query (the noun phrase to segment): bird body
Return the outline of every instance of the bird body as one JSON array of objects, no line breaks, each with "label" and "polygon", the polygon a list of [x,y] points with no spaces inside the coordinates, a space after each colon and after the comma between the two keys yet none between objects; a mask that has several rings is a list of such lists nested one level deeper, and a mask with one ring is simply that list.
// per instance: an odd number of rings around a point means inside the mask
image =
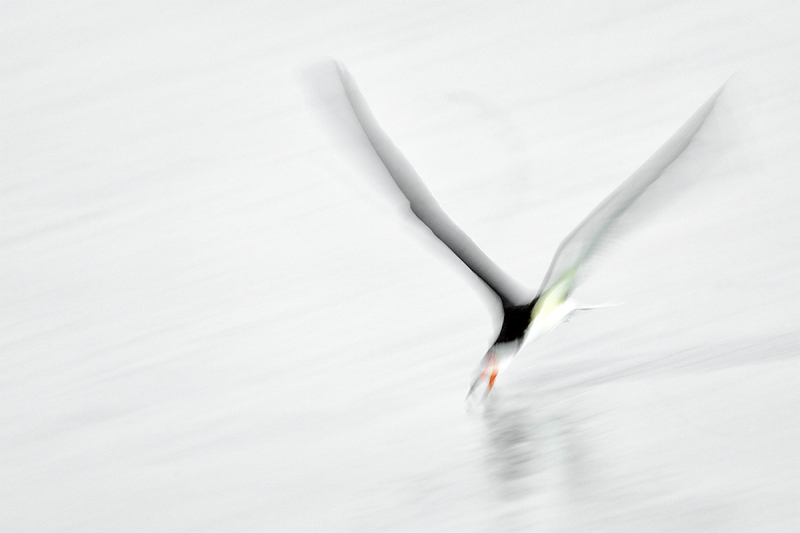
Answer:
[{"label": "bird body", "polygon": [[468,399],[483,389],[483,399],[490,392],[499,374],[506,368],[524,343],[541,337],[569,318],[574,311],[601,306],[580,306],[572,297],[583,269],[624,213],[638,200],[688,146],[712,110],[722,89],[715,92],[664,145],[590,213],[559,245],[537,295],[532,299],[524,294],[514,280],[486,256],[483,252],[444,212],[409,162],[381,128],[349,73],[341,64],[336,64],[337,72],[351,107],[362,130],[393,181],[408,201],[411,212],[477,276],[481,279],[497,298],[502,309],[503,319],[499,334],[481,361],[469,391]]},{"label": "bird body", "polygon": [[482,384],[486,385],[484,397],[490,392],[498,375],[510,365],[512,359],[524,345],[545,335],[569,318],[576,310],[589,308],[580,306],[569,295],[571,291],[571,276],[565,274],[560,281],[535,298],[527,305],[505,308],[503,324],[497,339],[479,364],[473,383],[467,397],[471,397]]}]

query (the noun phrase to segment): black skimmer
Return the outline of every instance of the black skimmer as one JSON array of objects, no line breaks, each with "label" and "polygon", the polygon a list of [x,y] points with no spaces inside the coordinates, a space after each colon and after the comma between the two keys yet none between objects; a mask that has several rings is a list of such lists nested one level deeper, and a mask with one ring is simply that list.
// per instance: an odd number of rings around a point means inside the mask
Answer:
[{"label": "black skimmer", "polygon": [[513,279],[487,257],[484,253],[445,213],[409,162],[381,128],[351,75],[342,65],[337,63],[338,74],[354,114],[370,143],[396,185],[409,202],[412,213],[476,275],[481,279],[496,296],[503,312],[503,319],[499,334],[481,361],[468,394],[468,399],[482,389],[484,399],[493,387],[499,373],[505,369],[525,342],[541,337],[556,327],[577,310],[601,306],[580,306],[571,298],[582,268],[592,256],[617,220],[664,172],[687,147],[710,113],[724,85],[709,98],[663,146],[595,208],[559,245],[537,294],[532,299],[521,290]]}]

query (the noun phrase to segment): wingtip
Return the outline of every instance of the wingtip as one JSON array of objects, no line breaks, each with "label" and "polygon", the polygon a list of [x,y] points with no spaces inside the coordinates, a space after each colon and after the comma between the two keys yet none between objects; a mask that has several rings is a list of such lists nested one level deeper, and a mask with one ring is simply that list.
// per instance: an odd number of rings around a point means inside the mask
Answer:
[{"label": "wingtip", "polygon": [[355,85],[355,81],[344,63],[336,59],[331,59],[332,62],[343,84],[347,87]]}]

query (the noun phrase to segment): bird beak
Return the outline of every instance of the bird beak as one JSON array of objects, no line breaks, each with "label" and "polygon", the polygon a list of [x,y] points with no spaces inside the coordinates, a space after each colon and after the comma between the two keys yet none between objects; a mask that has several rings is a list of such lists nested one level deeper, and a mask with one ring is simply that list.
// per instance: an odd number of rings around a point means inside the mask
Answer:
[{"label": "bird beak", "polygon": [[499,368],[495,358],[493,355],[490,359],[492,360],[491,364],[492,364],[491,370],[490,372],[488,385],[486,393],[486,396],[492,388],[499,372]]},{"label": "bird beak", "polygon": [[496,379],[499,373],[499,369],[498,358],[491,349],[486,356],[484,366],[480,373],[471,386],[468,393],[467,398],[470,398],[481,383],[485,381],[487,382],[486,389],[483,395],[484,400],[486,398],[493,387]]}]

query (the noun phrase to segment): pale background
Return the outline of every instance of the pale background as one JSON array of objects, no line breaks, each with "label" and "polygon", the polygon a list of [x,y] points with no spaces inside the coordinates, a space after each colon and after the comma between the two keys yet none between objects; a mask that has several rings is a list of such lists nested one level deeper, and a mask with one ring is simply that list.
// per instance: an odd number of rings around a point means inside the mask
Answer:
[{"label": "pale background", "polygon": [[[0,531],[797,531],[800,526],[800,348],[799,81],[798,3],[790,1],[322,2],[2,2],[0,10]],[[523,352],[500,381],[485,413],[466,412],[463,402],[472,372],[497,327],[481,284],[388,195],[382,175],[328,130],[308,79],[326,56],[346,63],[381,122],[456,221],[504,268],[534,289],[561,239],[732,74],[738,74],[716,117],[672,174],[697,178],[696,184],[605,250],[577,295],[589,304],[620,300],[625,305],[581,314]]]}]

